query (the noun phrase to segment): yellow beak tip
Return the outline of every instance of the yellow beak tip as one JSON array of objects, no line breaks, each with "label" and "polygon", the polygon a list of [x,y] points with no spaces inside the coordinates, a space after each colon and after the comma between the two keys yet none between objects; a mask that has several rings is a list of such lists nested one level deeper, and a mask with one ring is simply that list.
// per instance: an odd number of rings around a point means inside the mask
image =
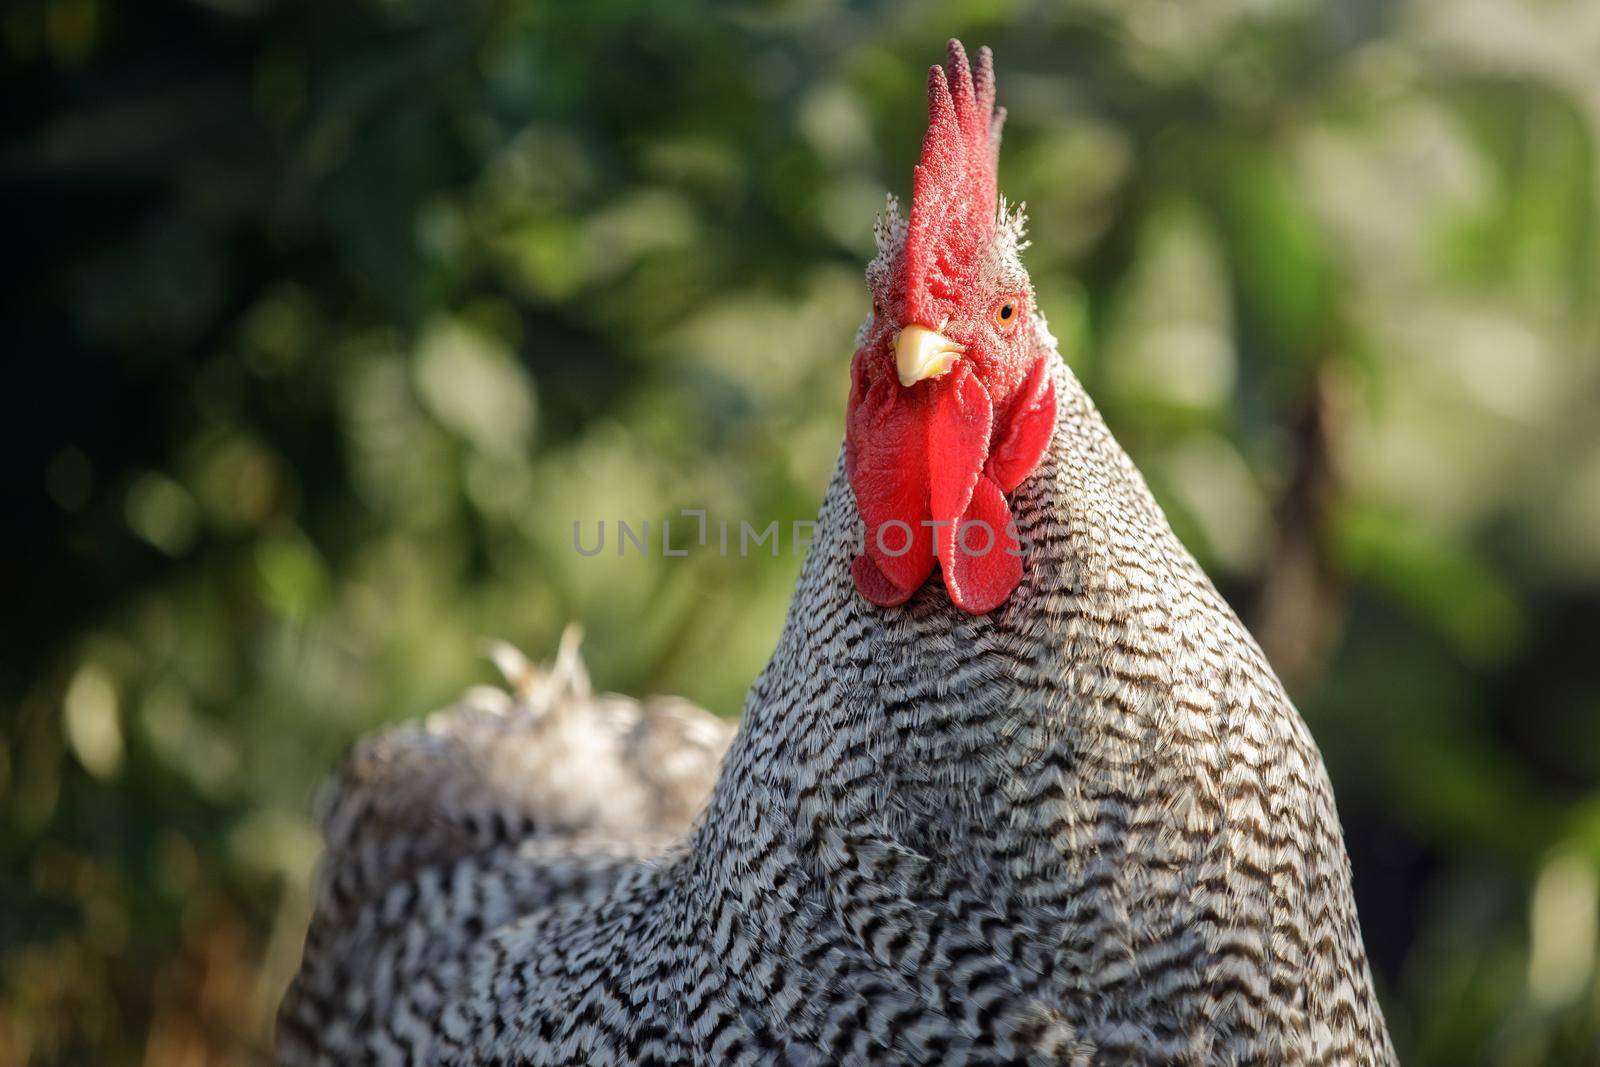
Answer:
[{"label": "yellow beak tip", "polygon": [[963,347],[938,332],[919,325],[910,325],[903,328],[895,340],[897,374],[902,385],[908,387],[928,378],[937,378],[949,372],[964,351]]}]

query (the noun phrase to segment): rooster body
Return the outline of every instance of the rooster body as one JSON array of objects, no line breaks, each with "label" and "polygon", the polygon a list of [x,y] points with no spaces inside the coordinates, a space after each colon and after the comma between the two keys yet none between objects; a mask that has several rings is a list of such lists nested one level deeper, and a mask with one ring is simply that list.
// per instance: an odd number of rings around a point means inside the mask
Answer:
[{"label": "rooster body", "polygon": [[[1011,369],[1011,396],[1050,396],[1048,427],[1030,472],[1003,501],[1021,569],[992,609],[998,578],[937,555],[948,587],[925,581],[899,600],[898,576],[862,567],[872,538],[850,445],[841,453],[778,647],[753,689],[700,816],[682,837],[670,837],[701,777],[680,777],[670,815],[632,833],[601,815],[548,819],[553,800],[483,776],[481,758],[439,765],[422,753],[457,721],[399,735],[393,764],[430,772],[343,778],[330,812],[358,812],[335,827],[304,965],[279,1018],[283,1064],[946,1063],[1393,1064],[1394,1058],[1371,984],[1330,787],[1316,746],[1256,644],[1186,551],[1034,314],[1026,327],[1043,361]],[[681,711],[649,762],[716,760],[715,727]],[[573,785],[559,805],[600,812],[615,785]],[[429,826],[470,827],[419,850],[416,824],[391,815],[422,810]],[[891,263],[905,227],[879,227]],[[492,729],[520,736],[514,717]],[[951,572],[974,575],[957,590]]]}]

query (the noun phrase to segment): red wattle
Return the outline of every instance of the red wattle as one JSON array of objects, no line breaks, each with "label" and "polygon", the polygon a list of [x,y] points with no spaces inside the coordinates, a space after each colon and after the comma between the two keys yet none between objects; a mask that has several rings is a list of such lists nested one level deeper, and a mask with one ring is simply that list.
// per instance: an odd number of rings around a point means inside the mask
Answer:
[{"label": "red wattle", "polygon": [[1013,528],[1011,512],[997,484],[985,475],[979,478],[968,507],[955,525],[939,529],[939,552],[946,587],[953,603],[964,611],[974,614],[983,614],[1002,605],[1022,580],[1022,563],[1020,547]]},{"label": "red wattle", "polygon": [[908,600],[917,587],[902,589],[896,586],[879,568],[868,554],[863,553],[856,556],[852,563],[851,572],[856,588],[865,599],[881,607],[895,607]]},{"label": "red wattle", "polygon": [[928,462],[930,471],[931,509],[937,528],[938,554],[947,589],[954,604],[971,613],[984,613],[1002,604],[1021,580],[1021,562],[1010,513],[999,487],[985,472],[995,416],[988,388],[964,365],[939,385],[928,435]]},{"label": "red wattle", "polygon": [[865,529],[864,552],[852,568],[858,590],[870,601],[886,606],[904,601],[922,585],[935,565],[932,531],[924,522],[929,516],[926,400],[915,390],[904,390],[891,373],[868,386],[861,369],[864,357],[858,354],[853,370],[853,386],[846,427],[846,466]]},{"label": "red wattle", "polygon": [[932,409],[927,435],[926,463],[930,488],[929,508],[935,523],[954,522],[965,512],[987,457],[994,414],[989,392],[964,360],[947,377],[932,382]]},{"label": "red wattle", "polygon": [[1053,434],[1057,401],[1046,358],[1039,359],[1001,417],[997,417],[988,388],[969,363],[961,362],[948,376],[903,388],[891,373],[868,383],[864,355],[859,352],[852,366],[852,388],[847,418],[846,467],[866,531],[864,550],[852,563],[853,582],[865,599],[884,607],[903,604],[926,580],[938,560],[951,601],[968,613],[985,613],[1003,604],[1022,579],[1021,551],[1005,496],[1036,468]]},{"label": "red wattle", "polygon": [[1056,397],[1047,358],[1039,358],[1016,394],[1005,420],[1005,430],[994,444],[985,466],[985,474],[996,482],[1002,494],[1011,492],[1036,468],[1049,444],[1056,422]]}]

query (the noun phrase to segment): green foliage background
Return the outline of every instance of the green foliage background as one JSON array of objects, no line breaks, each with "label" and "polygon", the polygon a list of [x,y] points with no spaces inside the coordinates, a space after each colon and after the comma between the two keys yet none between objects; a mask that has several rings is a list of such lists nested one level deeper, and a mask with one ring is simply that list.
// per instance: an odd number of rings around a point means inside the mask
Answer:
[{"label": "green foliage background", "polygon": [[6,360],[0,742],[0,1064],[235,1064],[264,1062],[272,1009],[297,957],[317,841],[308,816],[315,786],[354,737],[487,682],[486,636],[547,655],[566,621],[582,621],[597,681],[624,692],[675,691],[731,715],[774,641],[800,558],[574,554],[573,520],[660,521],[694,505],[731,520],[811,518],[835,456],[873,218],[887,189],[905,193],[923,126],[923,74],[950,34],[994,45],[1009,111],[1001,187],[1032,208],[1031,267],[1054,332],[1191,546],[1262,638],[1324,747],[1350,840],[1363,919],[1396,1042],[1407,1064],[1600,1062],[1596,937],[1600,864],[1600,231],[1600,9],[1582,0],[1153,0],[667,3],[633,1],[14,0],[1,14]]}]

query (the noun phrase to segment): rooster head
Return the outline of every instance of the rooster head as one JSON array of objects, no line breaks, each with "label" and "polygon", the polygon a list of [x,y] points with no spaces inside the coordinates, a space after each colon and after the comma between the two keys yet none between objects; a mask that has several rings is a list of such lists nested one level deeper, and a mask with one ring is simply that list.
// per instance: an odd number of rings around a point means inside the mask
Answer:
[{"label": "rooster head", "polygon": [[845,445],[847,472],[864,525],[864,547],[851,566],[856,587],[869,601],[885,607],[902,603],[920,588],[938,564],[953,604],[970,613],[984,613],[1002,605],[1022,579],[1022,550],[1005,496],[1034,470],[1048,445],[1055,424],[1055,394],[1047,363],[1055,344],[1033,304],[1032,285],[1020,262],[1023,220],[997,196],[997,163],[1004,109],[996,109],[992,55],[980,48],[974,70],[959,41],[951,40],[946,65],[929,70],[929,125],[915,170],[910,220],[902,219],[893,198],[876,230],[879,255],[867,270],[874,310],[861,331],[852,365]]}]

